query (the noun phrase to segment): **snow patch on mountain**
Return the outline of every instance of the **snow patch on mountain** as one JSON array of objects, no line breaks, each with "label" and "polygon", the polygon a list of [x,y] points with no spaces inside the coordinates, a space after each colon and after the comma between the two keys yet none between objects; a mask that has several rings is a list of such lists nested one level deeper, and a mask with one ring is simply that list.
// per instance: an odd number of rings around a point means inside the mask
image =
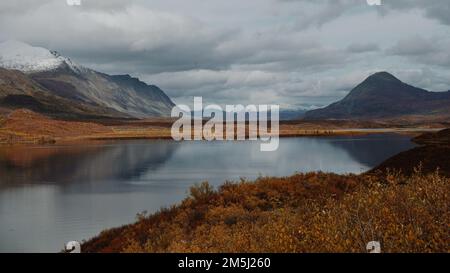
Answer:
[{"label": "snow patch on mountain", "polygon": [[77,73],[81,72],[82,67],[74,63],[68,58],[62,56],[55,51],[50,51],[41,47],[35,47],[25,43],[17,41],[8,41],[0,43],[0,67],[8,69],[12,69],[19,70],[26,73],[33,73],[54,70],[64,65],[66,65],[72,70]]}]

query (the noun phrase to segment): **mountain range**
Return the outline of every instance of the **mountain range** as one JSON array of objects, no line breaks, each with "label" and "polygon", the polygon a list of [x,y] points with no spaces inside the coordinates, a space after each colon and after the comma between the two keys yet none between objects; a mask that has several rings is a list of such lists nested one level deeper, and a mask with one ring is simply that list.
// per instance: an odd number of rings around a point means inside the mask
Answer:
[{"label": "mountain range", "polygon": [[129,75],[108,75],[79,65],[54,51],[39,47],[35,47],[18,41],[7,41],[0,44],[0,107],[11,108],[26,108],[52,116],[71,118],[94,118],[98,117],[119,118],[140,118],[169,116],[174,103],[161,89],[156,86],[147,84]]},{"label": "mountain range", "polygon": [[[147,84],[129,75],[108,75],[80,65],[54,51],[17,41],[0,42],[0,109],[5,108],[10,109],[25,108],[54,117],[71,118],[131,118],[168,117],[174,105],[170,98],[157,86]],[[387,72],[379,72],[370,76],[354,88],[342,99],[324,108],[307,111],[280,111],[280,117],[284,119],[329,120],[360,120],[391,119],[416,117],[427,118],[443,118],[450,117],[450,92],[432,92],[406,84]]]},{"label": "mountain range", "polygon": [[370,76],[350,91],[348,95],[341,100],[331,104],[324,108],[312,110],[305,113],[304,119],[311,120],[342,119],[385,119],[415,117],[444,117],[450,115],[450,91],[442,92],[432,92],[406,84],[387,72],[379,72]]}]

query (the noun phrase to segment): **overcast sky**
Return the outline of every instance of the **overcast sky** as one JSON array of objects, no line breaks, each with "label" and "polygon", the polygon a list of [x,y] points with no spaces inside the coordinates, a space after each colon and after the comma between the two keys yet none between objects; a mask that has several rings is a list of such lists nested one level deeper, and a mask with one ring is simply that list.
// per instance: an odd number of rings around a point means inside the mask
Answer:
[{"label": "overcast sky", "polygon": [[278,104],[287,108],[308,107],[327,104],[343,97],[353,87],[373,72],[384,70],[392,73],[404,81],[429,90],[441,91],[450,90],[450,0],[382,0],[383,6],[369,6],[365,0],[125,0],[82,0],[82,6],[68,6],[65,0],[16,0],[0,2],[0,41],[14,39],[55,50],[81,64],[100,71],[113,74],[131,74],[149,83],[158,85],[179,104],[191,101],[194,95],[203,96],[205,102],[221,104],[258,104],[263,103]]}]

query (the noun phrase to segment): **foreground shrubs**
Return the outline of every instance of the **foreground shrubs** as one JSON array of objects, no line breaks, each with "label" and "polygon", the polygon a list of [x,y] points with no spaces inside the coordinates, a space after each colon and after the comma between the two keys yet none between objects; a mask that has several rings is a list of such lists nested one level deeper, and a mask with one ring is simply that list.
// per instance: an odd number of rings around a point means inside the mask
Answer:
[{"label": "foreground shrubs", "polygon": [[190,196],[178,206],[163,210],[151,216],[140,215],[138,221],[134,224],[103,232],[96,238],[84,243],[83,250],[90,252],[365,252],[367,241],[380,241],[384,252],[448,252],[450,215],[449,206],[449,179],[441,176],[437,173],[424,175],[416,171],[413,175],[406,177],[394,172],[381,175],[341,175],[318,173],[300,174],[284,178],[261,178],[254,182],[226,183],[214,192],[207,182],[192,188]]}]

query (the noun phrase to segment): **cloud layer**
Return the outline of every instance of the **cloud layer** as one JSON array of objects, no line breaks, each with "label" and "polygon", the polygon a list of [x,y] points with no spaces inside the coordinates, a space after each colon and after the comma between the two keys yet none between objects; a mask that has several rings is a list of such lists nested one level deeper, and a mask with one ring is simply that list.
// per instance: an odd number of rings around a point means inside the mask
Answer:
[{"label": "cloud layer", "polygon": [[0,40],[15,39],[56,50],[82,64],[107,73],[132,74],[161,87],[177,102],[188,102],[194,94],[203,96],[205,101],[219,104],[232,103],[277,103],[289,108],[307,105],[324,105],[342,97],[356,84],[375,71],[386,70],[396,74],[403,80],[431,90],[450,90],[450,5],[447,0],[384,1],[383,6],[368,6],[365,0],[262,0],[254,1],[228,0],[156,0],[152,1],[98,0],[82,0],[82,6],[68,6],[65,0],[19,0],[0,2]]}]

